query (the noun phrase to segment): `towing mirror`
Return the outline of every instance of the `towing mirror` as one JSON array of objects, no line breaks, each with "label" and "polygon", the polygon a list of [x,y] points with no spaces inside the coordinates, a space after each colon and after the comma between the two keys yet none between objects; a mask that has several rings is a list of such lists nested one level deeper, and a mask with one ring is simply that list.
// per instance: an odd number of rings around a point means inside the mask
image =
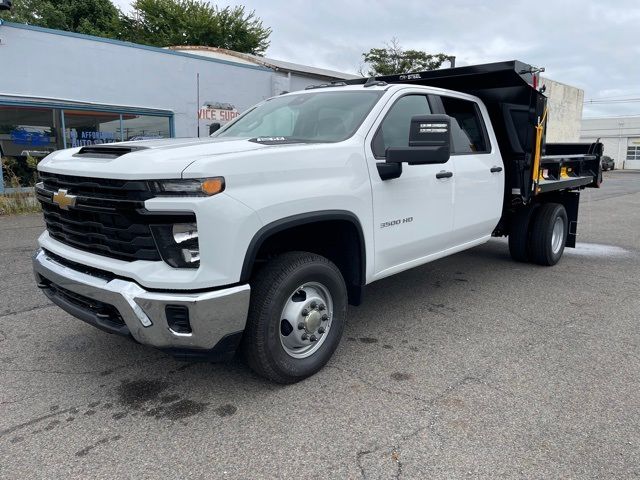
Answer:
[{"label": "towing mirror", "polygon": [[435,114],[431,115],[418,115],[411,118],[408,147],[388,147],[386,151],[386,163],[406,163],[410,165],[431,164],[439,164],[446,163],[450,157],[450,130],[451,120],[448,115]]}]

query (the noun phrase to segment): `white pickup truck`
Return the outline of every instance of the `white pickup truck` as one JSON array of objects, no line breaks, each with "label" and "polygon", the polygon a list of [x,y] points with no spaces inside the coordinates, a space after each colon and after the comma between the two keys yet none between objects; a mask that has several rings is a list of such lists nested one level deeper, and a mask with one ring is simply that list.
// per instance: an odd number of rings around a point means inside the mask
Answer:
[{"label": "white pickup truck", "polygon": [[40,163],[36,194],[42,205],[46,226],[33,260],[38,287],[55,303],[74,316],[108,332],[124,335],[182,358],[224,359],[240,349],[254,371],[279,383],[295,382],[316,372],[329,360],[340,340],[345,325],[347,304],[360,304],[365,284],[487,242],[493,236],[509,236],[510,253],[517,260],[553,266],[560,258],[565,246],[574,247],[580,188],[599,186],[601,144],[544,144],[546,100],[536,84],[536,69],[516,61],[319,86],[265,100],[207,139],[172,139],[91,146],[54,152]]}]

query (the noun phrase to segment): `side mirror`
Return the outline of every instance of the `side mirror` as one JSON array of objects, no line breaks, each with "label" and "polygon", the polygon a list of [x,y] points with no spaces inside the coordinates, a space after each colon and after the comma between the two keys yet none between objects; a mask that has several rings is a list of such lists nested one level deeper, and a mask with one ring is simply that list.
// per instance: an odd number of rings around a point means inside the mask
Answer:
[{"label": "side mirror", "polygon": [[411,121],[408,147],[389,147],[386,151],[386,162],[395,164],[406,163],[410,165],[431,164],[439,164],[446,163],[450,157],[450,130],[451,120],[448,115],[434,114],[413,116]]}]

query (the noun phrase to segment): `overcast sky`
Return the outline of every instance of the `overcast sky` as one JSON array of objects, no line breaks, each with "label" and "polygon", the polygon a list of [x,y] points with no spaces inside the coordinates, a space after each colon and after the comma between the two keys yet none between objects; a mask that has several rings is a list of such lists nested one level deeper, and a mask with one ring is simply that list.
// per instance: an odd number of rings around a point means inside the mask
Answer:
[{"label": "overcast sky", "polygon": [[[362,53],[374,47],[381,47],[393,37],[397,38],[405,49],[418,49],[433,53],[442,52],[456,56],[458,65],[516,59],[546,68],[546,77],[582,88],[585,92],[584,117],[591,116],[640,114],[640,0],[548,0],[544,2],[513,0],[448,0],[405,0],[401,2],[366,0],[325,0],[317,2],[297,0],[248,0],[240,2],[214,2],[221,6],[241,4],[252,10],[272,29],[271,45],[265,56],[315,66],[356,73],[361,63]],[[130,0],[113,0],[122,8],[128,9]],[[592,100],[609,103],[588,103]]]}]

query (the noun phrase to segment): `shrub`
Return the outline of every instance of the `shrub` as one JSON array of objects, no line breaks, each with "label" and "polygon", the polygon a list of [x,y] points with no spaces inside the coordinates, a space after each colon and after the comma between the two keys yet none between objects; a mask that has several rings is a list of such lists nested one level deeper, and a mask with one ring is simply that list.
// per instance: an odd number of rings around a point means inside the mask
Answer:
[{"label": "shrub", "polygon": [[30,213],[40,212],[40,206],[32,189],[22,189],[21,180],[14,172],[12,167],[13,161],[6,159],[2,159],[2,164],[5,175],[5,186],[14,190],[10,193],[0,194],[0,215],[8,215]]}]

